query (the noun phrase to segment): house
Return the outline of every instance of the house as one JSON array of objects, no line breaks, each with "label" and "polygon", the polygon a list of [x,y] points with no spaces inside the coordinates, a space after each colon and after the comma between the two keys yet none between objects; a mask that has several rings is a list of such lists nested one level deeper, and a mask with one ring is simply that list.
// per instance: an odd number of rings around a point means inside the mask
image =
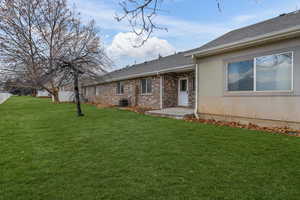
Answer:
[{"label": "house", "polygon": [[51,96],[51,95],[47,90],[41,89],[37,91],[36,97],[45,98],[50,98]]},{"label": "house", "polygon": [[[66,84],[62,86],[59,89],[58,93],[58,97],[60,102],[73,102],[75,97],[72,84]],[[53,102],[54,101],[53,97],[48,91],[44,89],[41,89],[37,91],[37,95],[36,96],[40,98],[52,98]]]},{"label": "house", "polygon": [[195,115],[200,118],[230,121],[237,121],[241,123],[252,123],[264,126],[289,126],[295,128],[300,128],[300,11],[284,14],[277,17],[252,25],[232,31],[198,48],[185,52],[161,58],[115,71],[104,76],[97,84],[84,86],[84,94],[89,101],[117,105],[121,99],[127,98],[132,105],[159,109],[180,106],[193,107]]},{"label": "house", "polygon": [[124,99],[128,100],[130,105],[144,107],[154,109],[160,109],[170,107],[179,106],[194,107],[195,99],[195,88],[194,84],[195,66],[193,63],[192,56],[185,56],[186,51],[172,55],[156,59],[151,61],[138,64],[114,71],[101,77],[97,83],[83,86],[83,94],[88,101],[106,104],[119,105],[120,100]]},{"label": "house", "polygon": [[275,18],[236,30],[230,32],[198,48],[187,54],[187,56],[193,56],[196,64],[196,94],[196,102],[195,110],[199,117],[204,118],[252,123],[265,126],[288,126],[300,128],[300,11],[281,15]]}]

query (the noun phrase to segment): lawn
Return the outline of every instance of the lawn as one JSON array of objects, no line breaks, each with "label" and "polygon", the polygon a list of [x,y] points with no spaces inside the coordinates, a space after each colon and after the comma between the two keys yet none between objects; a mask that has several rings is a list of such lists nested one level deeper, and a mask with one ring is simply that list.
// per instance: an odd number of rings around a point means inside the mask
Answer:
[{"label": "lawn", "polygon": [[75,106],[71,104],[52,105],[49,100],[26,97],[13,97],[0,106],[0,199],[7,200],[92,200],[96,199],[135,200],[159,199],[164,200],[183,200],[197,199],[206,200],[215,199],[262,200],[266,199],[275,200],[300,199],[300,138],[227,127],[218,127],[169,119],[152,117],[115,109],[101,109],[88,105],[82,106],[86,116],[82,118],[75,117]]}]

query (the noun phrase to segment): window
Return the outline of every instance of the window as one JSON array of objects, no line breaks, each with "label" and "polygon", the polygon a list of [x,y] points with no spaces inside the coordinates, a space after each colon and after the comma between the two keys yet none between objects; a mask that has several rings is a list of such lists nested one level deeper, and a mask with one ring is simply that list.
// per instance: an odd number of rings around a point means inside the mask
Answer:
[{"label": "window", "polygon": [[142,79],[141,82],[141,93],[143,94],[147,94],[152,93],[152,80],[150,79]]},{"label": "window", "polygon": [[101,91],[99,90],[101,90],[101,86],[97,86],[96,89],[96,96],[99,96]]},{"label": "window", "polygon": [[227,67],[227,87],[228,91],[287,91],[292,90],[292,88],[293,52],[284,53],[254,58],[253,60],[242,61],[238,62],[229,63]]},{"label": "window", "polygon": [[231,91],[249,91],[253,90],[254,86],[254,75],[253,77],[254,69],[254,64],[253,60],[249,60],[247,61],[243,61],[239,62],[231,63],[228,64],[228,90]]},{"label": "window", "polygon": [[284,54],[273,55],[256,58],[256,87],[257,91],[276,90],[282,91],[287,90],[292,90],[292,53],[282,53]]},{"label": "window", "polygon": [[124,84],[120,82],[118,82],[117,85],[117,94],[123,94],[124,92]]},{"label": "window", "polygon": [[180,91],[182,91],[186,92],[187,90],[187,79],[183,79],[181,80],[180,81]]}]

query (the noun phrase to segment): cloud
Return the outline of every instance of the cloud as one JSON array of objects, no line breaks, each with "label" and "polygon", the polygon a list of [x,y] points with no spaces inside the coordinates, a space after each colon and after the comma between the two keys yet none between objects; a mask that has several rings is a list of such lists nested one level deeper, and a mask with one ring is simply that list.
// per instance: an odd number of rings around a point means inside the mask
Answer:
[{"label": "cloud", "polygon": [[[95,20],[97,25],[102,29],[121,31],[129,31],[130,27],[124,22],[119,22],[115,19],[117,11],[116,9],[109,4],[105,3],[101,1],[85,0],[69,0],[69,4],[71,5],[75,5],[76,9],[80,12],[82,19],[87,21],[92,19]],[[114,5],[114,3],[111,4]]]},{"label": "cloud", "polygon": [[233,18],[234,23],[235,22],[241,24],[248,22],[257,18],[257,15],[240,15]]},{"label": "cloud", "polygon": [[[209,34],[213,36],[219,35],[230,30],[222,24],[212,24],[202,23],[197,21],[187,20],[180,19],[173,16],[158,15],[154,20],[157,25],[164,28],[166,28],[170,31],[167,32],[163,30],[155,32],[155,36],[163,37],[192,36],[198,36],[202,34]],[[91,1],[83,0],[70,0],[70,4],[75,4],[77,9],[79,10],[82,15],[83,19],[95,19],[96,23],[103,29],[115,30],[118,31],[127,32],[131,31],[131,27],[128,25],[127,21],[119,22],[114,18],[118,12],[123,12],[114,7],[119,4],[115,2],[108,4],[107,2],[97,1],[89,0]]]},{"label": "cloud", "polygon": [[111,44],[111,45],[108,46],[107,51],[109,56],[118,63],[119,60],[125,57],[129,57],[136,60],[146,60],[150,59],[157,58],[159,54],[163,56],[165,56],[171,54],[175,52],[175,48],[165,40],[161,39],[157,37],[150,37],[145,43],[145,44],[140,47],[134,47],[139,44],[140,44],[137,37],[134,33],[128,32],[124,33],[118,33],[114,38]]},{"label": "cloud", "polygon": [[[83,20],[87,20],[94,19],[100,31],[107,36],[103,37],[105,45],[108,46],[110,52],[114,60],[123,60],[122,65],[127,64],[131,64],[135,61],[150,59],[157,56],[158,53],[164,54],[164,51],[171,52],[175,52],[174,47],[176,47],[177,51],[181,51],[200,46],[205,43],[231,30],[244,26],[272,17],[277,14],[289,11],[295,9],[290,5],[277,8],[268,8],[260,12],[249,10],[248,12],[236,13],[241,15],[231,16],[217,21],[197,20],[197,18],[192,20],[188,19],[184,19],[178,16],[171,16],[165,13],[164,14],[160,14],[153,20],[157,25],[163,28],[167,28],[168,32],[161,30],[157,30],[151,35],[152,37],[145,47],[137,49],[132,47],[131,40],[133,36],[129,37],[128,34],[132,29],[126,20],[118,23],[115,19],[116,13],[122,13],[119,5],[118,4],[119,0],[69,0],[69,5],[75,4],[77,9],[81,12]],[[184,0],[174,0],[163,2],[167,4]],[[155,52],[158,45],[160,51]],[[129,58],[134,58],[134,60],[129,60]],[[200,17],[203,14],[199,13]]]}]

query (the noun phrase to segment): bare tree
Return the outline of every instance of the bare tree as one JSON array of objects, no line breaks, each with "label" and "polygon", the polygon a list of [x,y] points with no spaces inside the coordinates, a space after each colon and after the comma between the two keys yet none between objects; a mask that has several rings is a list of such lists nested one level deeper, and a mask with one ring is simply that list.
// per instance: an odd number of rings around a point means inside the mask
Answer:
[{"label": "bare tree", "polygon": [[35,85],[40,85],[41,80],[39,77],[41,72],[39,67],[41,63],[37,61],[38,55],[38,49],[36,43],[40,40],[34,36],[34,26],[33,19],[37,12],[38,5],[38,1],[32,1],[31,4],[27,3],[24,1],[4,1],[4,0],[0,2],[0,54],[2,62],[2,73],[6,72],[6,75],[10,75],[13,77],[21,76],[30,80],[30,84]]},{"label": "bare tree", "polygon": [[62,70],[72,75],[75,95],[75,99],[77,107],[77,112],[78,116],[83,116],[80,103],[79,86],[79,79],[83,79],[88,78],[97,80],[99,76],[106,72],[105,69],[109,64],[110,66],[110,61],[104,52],[104,50],[102,47],[100,38],[97,33],[94,21],[92,21],[86,25],[82,24],[79,18],[73,17],[69,32],[69,40],[68,44],[64,47],[62,56],[58,58],[58,62],[61,69]]},{"label": "bare tree", "polygon": [[[161,11],[161,7],[162,3],[166,0],[120,0],[119,4],[124,12],[119,16],[115,16],[118,21],[121,21],[125,19],[128,20],[133,32],[142,40],[141,45],[144,44],[154,31],[158,29],[159,30],[166,30],[167,32],[167,28],[163,27],[160,26],[156,24],[154,19]],[[215,0],[218,10],[221,11],[221,0]]]},{"label": "bare tree", "polygon": [[70,79],[68,75],[61,72],[55,62],[56,57],[60,55],[63,47],[67,42],[68,27],[72,19],[71,13],[67,7],[66,0],[2,0],[0,3],[0,58],[4,64],[1,71],[16,78],[21,77],[26,80],[27,87],[47,90],[54,98],[54,102],[59,102],[58,93],[59,87],[67,83]]},{"label": "bare tree", "polygon": [[[95,28],[94,21],[85,26],[83,25],[75,11],[71,12],[67,5],[67,0],[0,0],[0,61],[6,64],[2,66],[1,73],[4,73],[12,78],[20,78],[25,79],[26,86],[38,89],[46,89],[54,98],[54,102],[59,102],[58,93],[61,86],[72,83],[74,79],[74,75],[80,72],[86,76],[96,76],[104,67],[103,60],[105,60],[104,51],[100,48],[102,44]],[[78,87],[74,87],[77,94]],[[70,64],[68,69],[66,63]]]}]

